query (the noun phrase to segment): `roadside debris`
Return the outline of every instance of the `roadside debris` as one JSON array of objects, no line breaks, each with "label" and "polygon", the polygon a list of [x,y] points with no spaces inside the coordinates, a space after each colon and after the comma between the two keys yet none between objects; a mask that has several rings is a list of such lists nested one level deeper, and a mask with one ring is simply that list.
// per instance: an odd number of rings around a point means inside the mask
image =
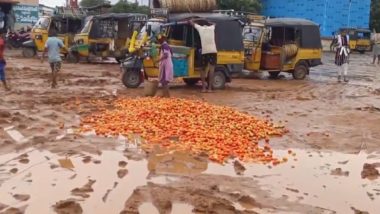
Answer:
[{"label": "roadside debris", "polygon": [[364,179],[368,178],[368,179],[372,180],[377,179],[380,175],[379,171],[375,168],[380,167],[380,163],[368,164],[367,162],[365,165],[364,163],[363,169],[361,173],[361,177]]},{"label": "roadside debris", "polygon": [[330,174],[334,176],[347,176],[345,177],[349,176],[349,171],[344,171],[340,168],[335,168],[337,169],[332,170]]},{"label": "roadside debris", "polygon": [[67,213],[74,214],[82,214],[83,212],[83,210],[79,203],[72,199],[70,200],[66,200],[58,202],[54,205],[54,209],[57,214],[69,214]]},{"label": "roadside debris", "polygon": [[58,160],[59,163],[62,168],[71,169],[75,168],[71,160],[69,159],[62,159]]}]

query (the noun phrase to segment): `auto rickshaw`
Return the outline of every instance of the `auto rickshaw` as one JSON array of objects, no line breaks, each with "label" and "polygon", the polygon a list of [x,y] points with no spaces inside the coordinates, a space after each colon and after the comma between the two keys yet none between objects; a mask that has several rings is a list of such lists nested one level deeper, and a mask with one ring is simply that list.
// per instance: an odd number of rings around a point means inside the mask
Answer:
[{"label": "auto rickshaw", "polygon": [[140,51],[144,46],[147,42],[156,42],[156,41],[158,37],[161,33],[161,26],[166,23],[166,19],[152,18],[147,21],[145,26],[143,27],[142,28],[138,34],[134,34],[132,37],[130,44],[129,50],[129,54],[133,54],[137,51]]},{"label": "auto rickshaw", "polygon": [[371,42],[371,32],[369,29],[353,28],[342,28],[338,31],[341,33],[344,31],[348,32],[350,39],[349,45],[351,50],[354,51],[358,51],[358,52],[363,54],[364,53],[367,51],[371,51],[372,47]]},{"label": "auto rickshaw", "polygon": [[118,13],[120,14],[110,13],[111,14],[106,14],[89,17],[85,25],[80,33],[76,35],[74,39],[75,43],[69,50],[69,60],[72,62],[78,62],[81,56],[82,57],[89,59],[90,54],[104,58],[109,57],[114,57],[118,62],[125,58],[129,50],[131,40],[133,36],[137,34],[145,24],[147,16],[143,14],[133,13]]},{"label": "auto rickshaw", "polygon": [[321,64],[322,49],[320,33],[318,24],[304,19],[282,18],[266,19],[265,22],[253,22],[245,26],[243,33],[245,49],[245,69],[251,71],[267,71],[272,78],[276,78],[280,72],[285,72],[292,73],[295,80],[303,80],[309,73],[310,68]]},{"label": "auto rickshaw", "polygon": [[[64,14],[66,13],[60,13],[53,16],[42,16],[37,22],[34,26],[31,33],[31,40],[23,43],[23,56],[27,58],[34,57],[38,52],[42,52],[45,48],[45,44],[48,38],[49,32],[55,30],[58,34],[58,38],[62,39],[66,47],[70,47],[74,41],[74,35],[79,32],[82,28],[84,23],[85,13],[78,9],[76,13]],[[67,52],[62,49],[61,53],[67,56]]]},{"label": "auto rickshaw", "polygon": [[[189,85],[195,85],[201,78],[201,72],[204,67],[202,64],[202,56],[200,51],[202,47],[199,33],[188,21],[200,19],[215,23],[215,37],[217,49],[217,64],[211,85],[215,89],[224,89],[226,82],[231,82],[231,73],[238,73],[242,71],[244,64],[244,46],[242,40],[242,27],[238,19],[226,15],[209,13],[203,14],[188,14],[173,14],[168,16],[168,23],[161,26],[163,34],[168,38],[168,42],[173,51],[174,77],[183,78],[184,82]],[[125,86],[129,88],[137,88],[144,80],[144,78],[158,77],[159,73],[158,60],[160,56],[141,57],[141,55],[128,57],[129,58],[121,64],[121,69],[123,73],[122,77],[122,81]],[[144,48],[146,56],[151,52],[159,52],[159,47],[154,51],[155,47],[152,45]],[[141,70],[144,71],[142,76]]]}]

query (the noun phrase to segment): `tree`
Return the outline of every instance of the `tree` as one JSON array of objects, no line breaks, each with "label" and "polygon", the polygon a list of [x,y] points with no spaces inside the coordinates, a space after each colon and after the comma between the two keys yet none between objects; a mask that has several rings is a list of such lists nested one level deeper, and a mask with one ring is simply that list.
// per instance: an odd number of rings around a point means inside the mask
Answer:
[{"label": "tree", "polygon": [[148,14],[149,12],[149,7],[145,6],[141,6],[137,3],[132,3],[127,0],[119,0],[112,8],[112,12],[117,13],[139,13]]},{"label": "tree", "polygon": [[372,0],[371,7],[371,15],[370,26],[371,30],[374,29],[376,29],[376,32],[380,33],[380,0]]},{"label": "tree", "polygon": [[106,0],[81,0],[80,2],[80,6],[83,7],[89,7],[96,6],[101,4],[106,3]]},{"label": "tree", "polygon": [[260,0],[219,0],[218,5],[219,3],[219,8],[224,10],[233,9],[237,11],[242,11],[255,13],[259,13],[261,10],[262,5]]}]

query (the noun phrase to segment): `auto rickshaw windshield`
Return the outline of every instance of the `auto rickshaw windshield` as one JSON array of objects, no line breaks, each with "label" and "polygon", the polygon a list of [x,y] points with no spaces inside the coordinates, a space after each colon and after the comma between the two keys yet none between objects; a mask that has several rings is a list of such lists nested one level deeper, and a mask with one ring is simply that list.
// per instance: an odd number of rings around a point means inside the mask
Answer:
[{"label": "auto rickshaw windshield", "polygon": [[371,37],[371,33],[369,32],[358,32],[357,35],[358,38],[361,39],[370,39]]},{"label": "auto rickshaw windshield", "polygon": [[90,32],[91,20],[88,20],[85,25],[81,31],[81,33],[89,33]]},{"label": "auto rickshaw windshield", "polygon": [[148,22],[147,25],[144,26],[141,30],[138,36],[138,40],[144,39],[143,38],[144,34],[147,30],[147,26],[151,26],[151,34],[154,36],[159,34],[161,30],[161,27],[163,23],[161,22]]},{"label": "auto rickshaw windshield", "polygon": [[37,22],[34,27],[34,28],[39,29],[47,30],[50,24],[50,18],[46,17],[41,17]]},{"label": "auto rickshaw windshield", "polygon": [[249,26],[250,27],[246,27],[243,32],[244,40],[257,43],[259,40],[261,36],[262,32],[262,28],[257,27],[253,27]]}]

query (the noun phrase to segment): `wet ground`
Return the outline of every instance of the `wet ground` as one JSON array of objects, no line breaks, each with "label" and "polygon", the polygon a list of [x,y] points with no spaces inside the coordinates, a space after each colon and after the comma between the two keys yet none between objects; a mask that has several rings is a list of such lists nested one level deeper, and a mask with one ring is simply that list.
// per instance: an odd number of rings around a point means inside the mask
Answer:
[{"label": "wet ground", "polygon": [[[269,80],[266,75],[255,75],[258,79],[236,79],[225,90],[210,94],[199,94],[200,87],[191,88],[178,83],[171,89],[172,96],[195,99],[203,99],[211,103],[233,107],[243,112],[262,117],[270,116],[275,122],[284,124],[291,131],[284,137],[272,140],[271,144],[278,156],[289,158],[289,162],[275,166],[242,163],[244,167],[237,167],[232,159],[226,166],[208,162],[205,158],[156,148],[152,153],[145,153],[134,140],[126,142],[124,138],[104,138],[95,136],[91,133],[78,134],[74,131],[79,127],[80,117],[97,110],[89,101],[93,99],[111,100],[117,97],[135,97],[143,95],[143,89],[125,89],[119,79],[119,67],[115,64],[64,64],[58,89],[50,90],[48,64],[41,64],[37,59],[20,59],[16,52],[8,56],[8,77],[12,88],[11,92],[0,91],[0,213],[203,213],[380,213],[380,180],[378,175],[380,159],[380,67],[373,66],[369,55],[352,54],[350,70],[350,83],[338,84],[336,80],[336,68],[333,64],[331,53],[325,53],[324,65],[313,69],[309,78],[304,81],[294,81],[287,73],[277,80]],[[295,156],[287,153],[290,148]]]}]

